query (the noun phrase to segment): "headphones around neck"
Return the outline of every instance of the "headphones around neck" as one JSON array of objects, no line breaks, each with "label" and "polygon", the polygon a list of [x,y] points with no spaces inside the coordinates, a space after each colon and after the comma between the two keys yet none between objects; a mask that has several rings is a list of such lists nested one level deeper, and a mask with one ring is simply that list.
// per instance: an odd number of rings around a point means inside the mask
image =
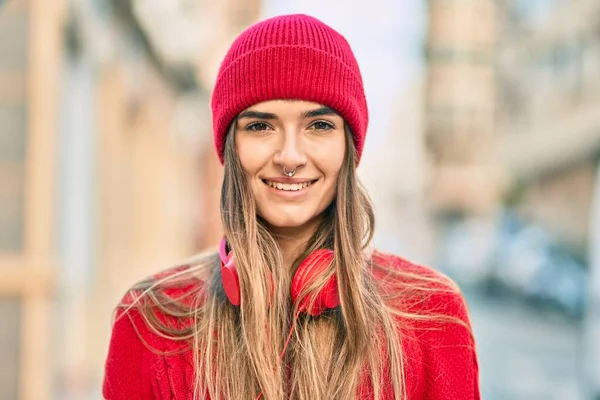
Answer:
[{"label": "headphones around neck", "polygon": [[[328,249],[318,249],[311,253],[307,258],[302,261],[293,277],[291,285],[291,297],[293,302],[296,303],[304,289],[330,265],[333,260],[334,254],[332,250]],[[315,296],[307,295],[301,298],[298,307],[300,313],[307,313],[314,317],[319,315],[325,310],[335,308],[339,306],[340,302],[337,284],[337,278],[334,273],[320,291]],[[221,279],[225,293],[230,302],[235,306],[239,306],[241,302],[241,294],[239,282],[239,278],[234,259],[233,251],[229,252],[227,240],[224,236],[220,243],[219,250],[219,254],[221,262]],[[314,303],[310,305],[314,297]]]}]

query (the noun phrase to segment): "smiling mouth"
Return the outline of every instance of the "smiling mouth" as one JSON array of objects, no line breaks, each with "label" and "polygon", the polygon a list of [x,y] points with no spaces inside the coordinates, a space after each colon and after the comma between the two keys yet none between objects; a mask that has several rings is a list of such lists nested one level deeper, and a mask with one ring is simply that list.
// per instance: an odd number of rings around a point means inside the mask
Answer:
[{"label": "smiling mouth", "polygon": [[317,181],[317,180],[308,181],[296,183],[286,183],[270,181],[265,179],[263,182],[264,183],[272,188],[284,191],[299,191],[311,185]]}]

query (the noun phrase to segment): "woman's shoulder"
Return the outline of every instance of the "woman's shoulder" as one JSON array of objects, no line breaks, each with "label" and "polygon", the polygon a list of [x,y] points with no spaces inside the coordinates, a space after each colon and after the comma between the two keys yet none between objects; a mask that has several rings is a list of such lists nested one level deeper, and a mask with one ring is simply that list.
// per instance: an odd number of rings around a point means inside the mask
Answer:
[{"label": "woman's shoulder", "polygon": [[127,289],[114,309],[112,329],[112,339],[127,338],[127,340],[139,340],[152,351],[156,347],[169,347],[178,339],[189,335],[194,324],[195,312],[205,300],[207,284],[210,278],[210,260],[203,259],[201,263],[186,262],[164,269],[141,280]]},{"label": "woman's shoulder", "polygon": [[372,263],[373,275],[381,290],[390,298],[397,307],[401,307],[402,311],[424,315],[435,315],[439,317],[445,316],[470,325],[470,321],[465,297],[457,284],[445,274],[429,266],[416,263],[400,256],[375,250],[372,256]]},{"label": "woman's shoulder", "polygon": [[[182,264],[153,274],[137,283],[127,290],[117,305],[114,314],[106,363],[103,385],[103,398],[110,399],[153,398],[155,391],[170,390],[158,376],[166,373],[166,365],[176,365],[177,373],[183,383],[193,368],[192,359],[190,355],[190,339],[194,323],[194,309],[202,302],[206,285],[207,277],[204,270],[188,264]],[[159,382],[158,386],[153,386],[153,382]]]},{"label": "woman's shoulder", "polygon": [[161,299],[170,303],[175,303],[180,302],[186,304],[190,304],[199,294],[203,292],[210,277],[206,267],[198,268],[188,264],[179,264],[179,265],[165,269],[150,275],[136,283],[126,290],[116,308],[135,308],[141,306],[147,306],[151,300],[156,300]]},{"label": "woman's shoulder", "polygon": [[479,399],[478,368],[475,340],[465,297],[457,285],[446,275],[430,267],[417,264],[396,255],[374,252],[372,262],[375,279],[385,291],[390,304],[396,311],[403,334],[405,350],[411,361],[409,365],[411,383],[417,392],[423,394],[419,398],[433,398]]},{"label": "woman's shoulder", "polygon": [[445,291],[460,292],[457,285],[445,274],[427,265],[419,264],[402,257],[395,254],[382,252],[378,250],[374,250],[371,257],[370,264],[373,277],[379,282],[385,285],[390,285],[392,289],[396,290],[400,288],[409,289],[418,289],[417,292],[428,292]]},{"label": "woman's shoulder", "polygon": [[191,259],[153,274],[138,282],[129,288],[122,297],[116,308],[116,316],[132,313],[140,313],[155,332],[165,331],[184,330],[190,326],[195,312],[202,304],[206,297],[206,291],[214,266],[214,254],[210,253],[199,260]]}]

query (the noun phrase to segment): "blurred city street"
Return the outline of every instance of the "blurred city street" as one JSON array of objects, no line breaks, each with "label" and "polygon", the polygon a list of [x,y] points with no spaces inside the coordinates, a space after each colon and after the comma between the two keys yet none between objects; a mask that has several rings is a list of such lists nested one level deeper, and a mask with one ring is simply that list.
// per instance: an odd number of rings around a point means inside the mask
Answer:
[{"label": "blurred city street", "polygon": [[578,322],[567,320],[564,316],[550,312],[542,312],[520,302],[486,295],[478,291],[465,291],[471,315],[477,341],[480,370],[480,379],[482,400],[585,400],[578,380],[579,372],[580,336]]},{"label": "blurred city street", "polygon": [[219,242],[222,232],[218,201],[223,170],[214,151],[210,98],[220,62],[235,36],[262,18],[299,12],[319,18],[346,36],[360,65],[369,104],[369,132],[358,173],[372,199],[376,215],[375,247],[441,271],[459,283],[467,298],[477,342],[482,400],[591,400],[584,390],[600,392],[600,47],[600,0],[430,0],[426,1],[268,0],[0,0],[0,322],[0,400],[99,400],[114,308],[130,285]]}]

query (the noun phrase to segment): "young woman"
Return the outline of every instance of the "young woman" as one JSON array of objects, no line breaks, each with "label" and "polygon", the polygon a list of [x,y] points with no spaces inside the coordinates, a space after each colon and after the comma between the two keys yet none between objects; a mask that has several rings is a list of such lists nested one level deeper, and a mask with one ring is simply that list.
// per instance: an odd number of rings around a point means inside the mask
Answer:
[{"label": "young woman", "polygon": [[221,216],[225,235],[217,252],[208,253],[133,286],[118,306],[106,366],[103,393],[106,399],[350,399],[389,399],[468,400],[479,399],[477,357],[464,297],[453,283],[439,273],[396,256],[372,250],[374,222],[372,207],[356,176],[367,128],[368,114],[360,71],[349,45],[340,34],[318,20],[301,14],[271,18],[249,28],[235,40],[220,68],[211,102],[216,149],[224,167],[221,201]]}]

